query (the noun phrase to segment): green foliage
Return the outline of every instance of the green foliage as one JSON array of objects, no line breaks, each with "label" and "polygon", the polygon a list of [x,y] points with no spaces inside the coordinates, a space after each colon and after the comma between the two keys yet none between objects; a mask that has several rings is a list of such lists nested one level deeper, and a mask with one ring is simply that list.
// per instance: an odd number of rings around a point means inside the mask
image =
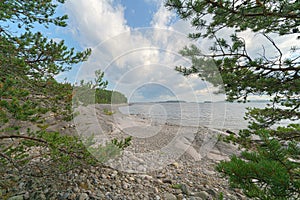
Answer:
[{"label": "green foliage", "polygon": [[104,114],[109,115],[113,115],[114,113],[114,112],[107,109],[105,109],[103,110]]},{"label": "green foliage", "polygon": [[224,196],[222,192],[220,192],[218,199],[221,200],[225,199],[224,198]]},{"label": "green foliage", "polygon": [[95,158],[96,159],[101,163],[103,163],[109,160],[110,159],[114,158],[119,155],[120,155],[121,149],[114,145],[115,144],[109,143],[111,144],[105,144],[107,145],[103,148],[96,148],[92,147],[88,148],[88,150]]},{"label": "green foliage", "polygon": [[132,139],[131,135],[130,137],[125,138],[124,140],[120,140],[120,141],[116,139],[114,139],[112,140],[112,144],[113,144],[119,148],[120,149],[124,149],[129,146],[130,146],[130,143]]},{"label": "green foliage", "polygon": [[[51,25],[66,27],[67,16],[56,16],[55,11],[59,3],[64,3],[63,0],[54,1],[48,0],[20,0],[15,1],[0,1],[0,117],[0,196],[5,199],[16,194],[15,188],[19,188],[20,183],[27,185],[38,184],[37,188],[47,187],[51,188],[51,184],[68,187],[66,180],[59,180],[60,175],[76,168],[98,164],[120,154],[121,150],[129,145],[130,140],[120,141],[116,140],[104,146],[96,145],[92,137],[83,142],[77,136],[65,135],[58,132],[52,132],[46,131],[50,124],[72,119],[72,100],[76,99],[76,87],[68,83],[59,83],[54,78],[57,74],[71,69],[72,65],[86,61],[91,52],[90,48],[82,52],[75,52],[74,48],[68,48],[63,41],[59,42],[49,39],[39,32],[34,32],[34,27],[38,25],[41,30],[42,26],[46,29]],[[104,72],[96,71],[96,78],[93,83],[82,83],[81,88],[83,88],[81,96],[87,95],[87,99],[97,91],[97,96],[107,85],[107,81],[103,81]],[[35,188],[27,188],[31,192],[37,192]],[[34,131],[27,128],[25,132],[26,127],[33,127]],[[43,185],[39,183],[38,179],[43,181]]]},{"label": "green foliage", "polygon": [[108,81],[103,81],[104,74],[105,73],[100,70],[96,70],[95,72],[96,78],[94,81],[95,81],[96,88],[103,89],[107,87],[108,83]]},{"label": "green foliage", "polygon": [[[241,131],[237,134],[231,134],[223,140],[236,143],[247,149],[240,158],[235,156],[228,162],[222,162],[217,169],[230,178],[230,181],[234,187],[242,188],[249,197],[255,197],[261,199],[294,199],[299,198],[299,141],[300,135],[299,124],[292,124],[286,127],[280,127],[274,130],[274,126],[283,120],[288,120],[292,123],[300,119],[300,69],[299,45],[298,47],[300,19],[300,1],[238,1],[232,0],[228,1],[172,0],[166,0],[166,6],[170,9],[175,10],[180,18],[191,21],[197,32],[189,35],[194,39],[209,39],[214,44],[208,49],[208,53],[203,53],[194,45],[184,48],[180,53],[191,60],[191,66],[177,66],[176,70],[187,76],[191,74],[197,74],[200,78],[209,82],[214,86],[219,88],[219,92],[225,92],[229,101],[247,102],[250,95],[269,95],[270,103],[264,108],[250,108],[245,118],[250,121],[249,128]],[[267,43],[262,44],[261,54],[250,55],[245,38],[239,36],[241,32],[246,30],[261,35]],[[287,35],[294,40],[295,46],[291,46],[289,50],[283,49],[273,37],[277,39]],[[253,135],[260,136],[262,140],[253,140]],[[272,48],[272,52],[266,51]],[[253,179],[259,180],[254,183]]]},{"label": "green foliage", "polygon": [[123,140],[119,140],[115,138],[116,139],[111,140],[111,142],[106,144],[104,147],[100,146],[99,145],[95,147],[95,144],[93,137],[93,136],[83,143],[87,146],[87,150],[93,155],[95,159],[101,163],[103,163],[109,160],[110,159],[114,158],[119,155],[120,155],[121,151],[123,150],[130,145],[130,140],[131,142],[132,137],[128,137]]},{"label": "green foliage", "polygon": [[182,185],[183,184],[173,184],[172,183],[171,188],[176,189],[181,189]]},{"label": "green foliage", "polygon": [[278,139],[271,138],[268,132],[262,129],[260,133],[262,145],[258,146],[256,151],[243,151],[241,158],[234,156],[232,157],[230,162],[223,161],[217,166],[217,170],[220,171],[229,176],[230,182],[233,187],[243,188],[246,195],[252,198],[267,199],[298,199],[300,192],[300,169],[299,162],[300,148],[296,142],[290,142],[285,145],[281,144]]},{"label": "green foliage", "polygon": [[[263,31],[267,33],[276,33],[281,35],[285,34],[289,34],[292,32],[298,32],[298,30],[291,30],[294,28],[296,29],[299,24],[298,18],[299,18],[299,9],[300,4],[299,1],[244,1],[237,1],[233,0],[225,1],[211,1],[189,0],[185,1],[179,0],[167,0],[166,5],[167,7],[176,11],[181,18],[186,19],[191,19],[191,23],[195,28],[200,29],[204,28],[206,30],[204,34],[198,33],[192,34],[198,38],[200,36],[209,37],[217,30],[227,27],[233,28],[240,32],[249,29],[253,30],[254,32]],[[204,18],[209,15],[213,17],[211,22],[208,18]],[[282,23],[283,20],[286,23]]]},{"label": "green foliage", "polygon": [[[6,1],[0,3],[0,21],[2,22],[0,26],[0,64],[1,68],[0,75],[0,122],[2,127],[9,122],[16,120],[37,120],[42,112],[51,111],[67,116],[70,115],[71,85],[66,83],[62,84],[57,82],[53,77],[59,73],[71,69],[71,65],[79,63],[86,60],[90,54],[90,49],[82,52],[75,52],[73,48],[69,49],[64,43],[64,41],[58,42],[48,39],[39,32],[34,32],[32,28],[38,24],[42,24],[46,28],[52,24],[58,26],[66,26],[67,16],[56,17],[54,16],[57,3],[63,3],[64,1],[53,2],[44,0],[40,1],[24,1]],[[15,30],[17,24],[19,31]]]},{"label": "green foliage", "polygon": [[127,98],[121,93],[117,91],[105,90],[97,89],[96,91],[95,98],[95,102],[99,103],[110,104],[116,104],[127,103]]},{"label": "green foliage", "polygon": [[[41,178],[45,181],[55,179],[55,184],[60,185],[57,177],[75,168],[95,164],[99,161],[92,156],[91,152],[100,152],[101,161],[106,160],[106,156],[120,152],[119,148],[112,144],[105,146],[94,145],[87,148],[86,143],[82,142],[78,137],[45,130],[49,127],[49,117],[57,123],[63,120],[70,120],[72,116],[72,100],[74,96],[73,86],[68,83],[59,83],[53,78],[60,73],[71,69],[72,65],[86,61],[91,53],[90,49],[76,53],[74,48],[70,48],[65,45],[64,41],[58,42],[48,38],[40,32],[35,32],[34,27],[38,26],[39,30],[46,29],[50,26],[66,26],[67,15],[57,16],[55,12],[58,5],[65,2],[62,0],[55,1],[47,0],[17,0],[15,1],[0,1],[0,120],[0,193],[7,191],[11,188],[17,188],[21,181],[25,183],[34,182],[36,178]],[[94,89],[99,90],[107,86],[107,81],[102,81],[104,74],[97,70]],[[26,127],[34,127],[34,131],[29,129],[25,132]],[[15,190],[11,193],[4,194],[8,197],[12,195]],[[91,138],[90,144],[94,144]]]},{"label": "green foliage", "polygon": [[81,81],[79,86],[75,86],[74,90],[73,91],[74,96],[73,97],[73,104],[76,105],[80,102],[85,105],[98,103],[103,104],[114,104],[127,103],[127,99],[122,93],[115,91],[106,90],[105,88],[107,87],[108,82],[103,80],[104,74],[101,70],[98,70],[94,72],[96,77],[93,81],[84,82],[84,80]]},{"label": "green foliage", "polygon": [[[195,46],[187,47],[179,53],[192,59],[192,66],[188,68],[180,66],[175,69],[186,75],[196,73],[202,78],[212,83],[221,87],[221,91],[225,90],[229,101],[235,100],[246,101],[248,96],[253,94],[258,95],[277,95],[274,99],[275,103],[283,103],[291,112],[286,111],[286,117],[299,119],[299,107],[299,77],[299,46],[291,47],[290,51],[283,52],[268,34],[290,35],[294,38],[296,43],[298,31],[299,25],[299,2],[288,3],[284,1],[263,2],[263,7],[259,6],[253,1],[238,2],[236,1],[218,1],[220,2],[168,0],[165,4],[171,9],[175,9],[181,18],[191,20],[192,25],[200,31],[194,35],[194,39],[203,38],[210,38],[215,44],[210,48],[211,54],[204,54]],[[255,32],[259,32],[277,51],[271,58],[264,53],[260,56],[249,55],[247,51],[245,40],[236,34],[241,31],[247,29]],[[230,37],[224,38],[220,37],[224,29],[232,32]],[[212,69],[211,64],[213,60],[217,68],[216,70]],[[205,16],[212,16],[213,21],[207,20]],[[283,57],[284,54],[290,54],[292,57]],[[212,74],[217,71],[221,74]],[[279,21],[283,23],[275,23]],[[201,23],[194,23],[201,21]]]},{"label": "green foliage", "polygon": [[[1,141],[0,146],[0,150],[1,154],[0,161],[2,165],[12,169],[14,168],[24,176],[48,176],[54,173],[54,169],[49,166],[55,165],[59,173],[63,173],[81,164],[95,164],[96,160],[92,157],[81,140],[74,136],[63,135],[57,132],[47,132],[42,130],[35,132],[28,131],[27,134],[4,134],[0,136]],[[5,173],[4,168],[0,172]],[[31,168],[29,172],[26,169]]]}]

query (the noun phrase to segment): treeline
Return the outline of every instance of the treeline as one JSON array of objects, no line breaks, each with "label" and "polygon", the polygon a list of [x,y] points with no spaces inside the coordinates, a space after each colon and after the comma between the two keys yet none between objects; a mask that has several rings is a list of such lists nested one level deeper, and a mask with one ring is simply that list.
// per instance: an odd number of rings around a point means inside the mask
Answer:
[{"label": "treeline", "polygon": [[86,85],[82,85],[80,86],[74,87],[73,92],[73,105],[80,104],[86,105],[98,103],[99,104],[116,104],[127,103],[127,99],[125,95],[117,91],[109,90],[107,90],[103,88],[90,88],[90,87]]},{"label": "treeline", "polygon": [[95,96],[95,103],[108,104],[113,103],[111,104],[116,104],[127,103],[127,99],[125,95],[117,91],[108,90],[104,89],[96,89]]},{"label": "treeline", "polygon": [[91,104],[97,103],[104,104],[114,104],[127,103],[127,99],[125,95],[117,91],[110,90],[104,89],[108,86],[108,81],[103,81],[104,74],[105,73],[100,70],[96,70],[95,73],[95,79],[90,81],[86,82],[83,80],[80,81],[79,85],[73,87],[73,105],[79,103],[86,105]]}]

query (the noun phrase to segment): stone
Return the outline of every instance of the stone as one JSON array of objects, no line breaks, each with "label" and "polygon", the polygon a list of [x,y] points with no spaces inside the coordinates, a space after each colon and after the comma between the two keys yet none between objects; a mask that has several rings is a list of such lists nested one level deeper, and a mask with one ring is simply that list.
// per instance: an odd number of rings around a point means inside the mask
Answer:
[{"label": "stone", "polygon": [[157,194],[155,197],[155,200],[160,200],[161,199]]},{"label": "stone", "polygon": [[26,192],[25,192],[24,196],[24,200],[26,200],[30,198],[30,195],[28,191]]},{"label": "stone", "polygon": [[9,200],[23,200],[24,199],[23,195],[18,195],[16,196],[14,196],[7,199]]},{"label": "stone", "polygon": [[108,199],[113,199],[113,195],[109,192],[108,191],[105,195],[105,198]]},{"label": "stone", "polygon": [[91,194],[89,197],[94,200],[99,200],[104,199],[95,195]]},{"label": "stone", "polygon": [[87,187],[90,189],[94,188],[93,187],[93,185],[91,183],[89,179],[87,179]]},{"label": "stone", "polygon": [[101,177],[103,179],[107,179],[107,176],[104,174],[102,174]]},{"label": "stone", "polygon": [[126,190],[130,187],[129,186],[127,183],[123,182],[122,184],[122,188],[125,190]]},{"label": "stone", "polygon": [[238,198],[238,199],[245,200],[248,198],[243,195],[238,193],[236,194]]},{"label": "stone", "polygon": [[163,197],[164,197],[165,200],[177,200],[177,198],[174,194],[170,193],[164,193]]},{"label": "stone", "polygon": [[189,193],[189,189],[187,185],[183,184],[181,184],[181,188],[180,188],[183,194],[189,195],[190,191]]},{"label": "stone", "polygon": [[96,195],[98,197],[101,199],[105,199],[105,195],[100,191],[98,191]]},{"label": "stone", "polygon": [[172,167],[179,168],[179,163],[177,162],[175,162],[170,165],[174,166]]},{"label": "stone", "polygon": [[215,175],[217,173],[214,171],[212,171],[204,169],[203,172],[205,174],[211,176],[211,175]]},{"label": "stone", "polygon": [[73,190],[73,192],[77,193],[81,190],[77,187],[75,187],[71,190]]},{"label": "stone", "polygon": [[158,184],[163,184],[162,180],[160,179],[155,179],[154,182]]},{"label": "stone", "polygon": [[78,196],[78,200],[88,200],[89,198],[88,194],[84,193],[82,193]]},{"label": "stone", "polygon": [[204,200],[208,199],[209,198],[209,194],[207,192],[203,191],[195,193],[194,197],[195,195],[195,197],[199,197]]},{"label": "stone", "polygon": [[118,171],[114,170],[110,176],[112,177],[110,178],[113,178],[118,175]]},{"label": "stone", "polygon": [[144,165],[140,165],[137,167],[137,171],[140,172],[146,172],[146,167],[145,169]]},{"label": "stone", "polygon": [[115,190],[117,188],[116,184],[112,184],[111,186],[112,190]]},{"label": "stone", "polygon": [[149,175],[141,175],[141,177],[145,180],[149,180],[153,179],[153,177]]},{"label": "stone", "polygon": [[206,192],[210,194],[211,196],[216,197],[218,196],[217,190],[216,192],[214,189],[208,189]]},{"label": "stone", "polygon": [[223,155],[219,152],[209,152],[207,155],[208,158],[215,161],[227,160],[230,158],[226,155]]},{"label": "stone", "polygon": [[163,183],[172,184],[172,180],[168,179],[163,179],[162,181]]},{"label": "stone", "polygon": [[136,180],[132,177],[129,177],[128,180],[130,181],[134,181]]},{"label": "stone", "polygon": [[139,185],[142,181],[140,178],[137,178],[136,181]]},{"label": "stone", "polygon": [[77,194],[73,193],[69,195],[71,196],[67,197],[71,200],[75,200],[76,199],[76,195]]},{"label": "stone", "polygon": [[180,195],[178,194],[182,194],[182,190],[180,189],[174,189],[173,192],[173,194]]},{"label": "stone", "polygon": [[138,184],[138,188],[141,190],[144,190],[144,186],[140,184],[139,186]]},{"label": "stone", "polygon": [[62,200],[69,199],[67,198],[71,195],[69,193],[65,192],[66,193],[62,193],[58,194],[58,200]]},{"label": "stone", "polygon": [[156,176],[156,177],[160,179],[165,178],[166,178],[166,174],[163,174],[161,173]]},{"label": "stone", "polygon": [[39,199],[42,200],[46,200],[47,199],[44,193],[42,193],[39,195]]},{"label": "stone", "polygon": [[178,194],[177,196],[177,200],[181,200],[185,199],[183,194]]}]

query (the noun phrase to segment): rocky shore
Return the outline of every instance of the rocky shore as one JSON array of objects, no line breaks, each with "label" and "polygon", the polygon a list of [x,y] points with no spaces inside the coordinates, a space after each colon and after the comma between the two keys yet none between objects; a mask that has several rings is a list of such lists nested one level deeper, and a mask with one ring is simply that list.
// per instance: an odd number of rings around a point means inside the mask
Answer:
[{"label": "rocky shore", "polygon": [[[103,199],[123,200],[127,199],[180,200],[221,199],[247,199],[239,190],[230,188],[227,180],[214,170],[216,164],[223,160],[228,160],[230,155],[239,153],[237,147],[217,140],[217,136],[221,132],[203,127],[180,127],[175,125],[154,123],[149,119],[142,118],[138,116],[124,115],[118,110],[118,106],[104,105],[95,105],[79,108],[73,124],[63,122],[59,125],[54,123],[47,130],[56,129],[67,134],[78,134],[82,137],[87,137],[91,133],[95,133],[95,140],[102,144],[114,138],[122,139],[131,136],[132,138],[131,145],[123,151],[121,156],[111,159],[102,165],[73,170],[65,174],[58,174],[56,179],[65,181],[63,185],[55,184],[55,180],[44,178],[23,182],[11,189],[16,191],[14,196],[7,198],[11,200],[32,199],[68,199],[72,200]],[[3,196],[7,191],[0,191]]]}]

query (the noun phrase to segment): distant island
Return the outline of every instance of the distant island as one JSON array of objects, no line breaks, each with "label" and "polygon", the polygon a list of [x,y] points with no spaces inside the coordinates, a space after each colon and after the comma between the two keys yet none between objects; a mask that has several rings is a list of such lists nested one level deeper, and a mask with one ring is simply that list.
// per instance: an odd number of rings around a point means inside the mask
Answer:
[{"label": "distant island", "polygon": [[168,100],[166,101],[159,101],[154,103],[186,103],[186,101],[180,100]]},{"label": "distant island", "polygon": [[180,100],[169,100],[165,101],[161,101],[149,102],[132,102],[128,103],[128,105],[139,104],[146,104],[161,103],[188,103],[186,101]]}]

